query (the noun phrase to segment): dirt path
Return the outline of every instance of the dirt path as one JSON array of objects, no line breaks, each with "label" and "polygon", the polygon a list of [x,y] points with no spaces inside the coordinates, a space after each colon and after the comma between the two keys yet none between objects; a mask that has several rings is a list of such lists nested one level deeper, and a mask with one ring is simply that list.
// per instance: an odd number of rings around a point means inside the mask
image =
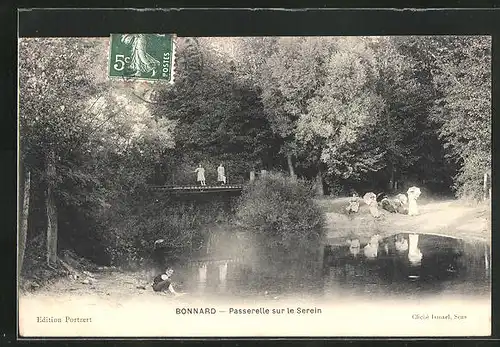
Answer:
[{"label": "dirt path", "polygon": [[359,212],[355,215],[349,216],[344,213],[344,209],[347,204],[348,199],[336,199],[319,202],[326,212],[327,226],[327,237],[331,243],[344,243],[348,237],[359,237],[361,242],[366,242],[373,234],[378,233],[382,236],[387,236],[399,232],[430,233],[443,235],[471,240],[478,240],[491,241],[490,213],[491,209],[485,205],[469,206],[459,201],[453,200],[423,202],[419,204],[420,213],[417,217],[399,214],[393,214],[383,210],[383,216],[377,220],[370,215],[368,208],[365,204],[361,204]]}]

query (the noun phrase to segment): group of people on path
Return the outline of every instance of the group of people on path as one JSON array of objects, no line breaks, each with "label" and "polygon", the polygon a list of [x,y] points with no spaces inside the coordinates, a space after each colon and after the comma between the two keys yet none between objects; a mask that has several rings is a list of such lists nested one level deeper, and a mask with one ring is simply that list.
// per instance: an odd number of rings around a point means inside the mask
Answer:
[{"label": "group of people on path", "polygon": [[[202,166],[201,163],[194,171],[194,173],[197,173],[197,181],[201,186],[205,186],[206,184],[205,174],[205,170]],[[226,180],[225,169],[224,167],[221,163],[217,169],[217,182],[220,184],[226,184]]]},{"label": "group of people on path", "polygon": [[372,192],[366,193],[361,200],[356,192],[353,193],[346,208],[348,214],[357,213],[359,210],[360,200],[364,201],[369,207],[370,213],[373,217],[378,218],[382,215],[378,207],[380,207],[389,212],[394,213],[407,214],[411,216],[419,214],[417,200],[421,193],[420,188],[416,187],[410,187],[407,192],[407,195],[401,193],[390,199],[386,194],[382,193],[378,195]]}]

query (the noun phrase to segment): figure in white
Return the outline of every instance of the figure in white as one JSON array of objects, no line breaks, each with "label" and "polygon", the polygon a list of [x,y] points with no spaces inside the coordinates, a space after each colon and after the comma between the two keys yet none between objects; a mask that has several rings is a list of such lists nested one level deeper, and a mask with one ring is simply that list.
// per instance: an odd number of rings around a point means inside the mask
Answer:
[{"label": "figure in white", "polygon": [[376,258],[378,255],[378,251],[380,239],[380,237],[377,233],[376,235],[372,236],[369,243],[364,247],[364,254],[367,258],[372,259]]},{"label": "figure in white", "polygon": [[408,215],[412,216],[417,215],[419,214],[418,207],[416,200],[417,200],[421,193],[420,189],[414,186],[409,188],[407,192],[408,198]]},{"label": "figure in white", "polygon": [[206,185],[205,178],[205,170],[200,163],[199,167],[193,172],[197,173],[197,181],[200,182],[201,185],[204,186]]},{"label": "figure in white", "polygon": [[217,169],[217,173],[218,177],[217,181],[221,184],[226,184],[225,168],[224,168],[222,164],[221,163]]},{"label": "figure in white", "polygon": [[408,258],[411,264],[414,265],[418,265],[420,264],[423,257],[423,255],[418,246],[419,235],[417,234],[412,234],[410,235],[409,236],[409,243]]},{"label": "figure in white", "polygon": [[400,235],[399,234],[396,238],[395,245],[396,250],[400,253],[402,253],[408,250],[408,248],[409,248],[407,239],[403,237]]},{"label": "figure in white", "polygon": [[375,193],[371,192],[367,193],[362,197],[365,202],[369,207],[370,212],[373,217],[378,218],[382,215],[378,209],[378,204],[376,198],[377,198]]},{"label": "figure in white", "polygon": [[219,281],[221,291],[226,289],[227,277],[228,267],[228,263],[226,262],[224,263],[219,265]]},{"label": "figure in white", "polygon": [[347,242],[349,246],[349,250],[352,255],[356,257],[360,252],[360,243],[359,239],[348,239]]},{"label": "figure in white", "polygon": [[359,198],[357,194],[355,193],[354,192],[351,198],[350,198],[348,206],[346,208],[347,214],[356,213],[359,211]]},{"label": "figure in white", "polygon": [[205,288],[207,280],[207,263],[202,263],[198,269],[198,287],[201,291],[202,290]]},{"label": "figure in white", "polygon": [[121,41],[126,44],[132,46],[129,68],[134,71],[134,76],[139,76],[144,73],[150,73],[152,78],[155,76],[158,70],[161,65],[160,61],[159,61],[147,53],[147,35],[143,34],[126,34],[121,36]]}]

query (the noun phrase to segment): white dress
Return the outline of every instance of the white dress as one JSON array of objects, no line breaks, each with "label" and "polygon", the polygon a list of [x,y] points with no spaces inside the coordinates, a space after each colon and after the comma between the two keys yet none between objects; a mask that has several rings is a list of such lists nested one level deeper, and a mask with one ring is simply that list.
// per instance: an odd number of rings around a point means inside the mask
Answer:
[{"label": "white dress", "polygon": [[418,215],[419,213],[417,202],[416,200],[418,199],[421,193],[420,189],[417,187],[412,187],[407,190],[408,199],[408,215],[412,216],[414,215]]},{"label": "white dress", "polygon": [[412,215],[417,215],[419,214],[418,207],[416,200],[413,196],[410,196],[409,200],[408,215],[414,216]]},{"label": "white dress", "polygon": [[408,258],[411,264],[416,265],[420,263],[423,257],[423,255],[418,246],[419,235],[417,234],[411,234],[413,235],[409,235],[409,243]]},{"label": "white dress", "polygon": [[218,174],[218,179],[216,179],[220,182],[225,182],[225,170],[223,166],[219,166],[217,170]]},{"label": "white dress", "polygon": [[203,168],[198,168],[195,170],[197,173],[197,181],[205,181],[205,169]]}]

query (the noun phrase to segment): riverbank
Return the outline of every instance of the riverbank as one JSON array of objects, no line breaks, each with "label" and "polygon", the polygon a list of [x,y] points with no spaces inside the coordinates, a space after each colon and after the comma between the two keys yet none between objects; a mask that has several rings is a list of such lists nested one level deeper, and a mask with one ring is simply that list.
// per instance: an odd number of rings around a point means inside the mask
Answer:
[{"label": "riverbank", "polygon": [[316,200],[326,214],[327,239],[329,244],[344,244],[348,238],[359,238],[362,243],[368,242],[371,236],[377,233],[383,237],[399,232],[428,233],[465,239],[471,241],[478,240],[491,242],[491,208],[489,203],[473,204],[458,200],[440,200],[422,199],[419,203],[420,215],[412,216],[391,213],[381,209],[383,215],[378,219],[372,217],[366,204],[361,202],[359,212],[348,216],[345,211],[349,198],[326,199]]},{"label": "riverbank", "polygon": [[[489,295],[469,295],[465,297],[458,291],[436,293],[432,296],[420,297],[416,300],[414,296],[369,295],[355,296],[350,288],[342,290],[332,282],[322,296],[272,296],[265,293],[249,293],[247,297],[198,295],[191,293],[177,298],[153,292],[150,286],[145,285],[143,274],[117,271],[95,273],[93,283],[84,283],[67,278],[58,280],[49,287],[45,287],[34,293],[20,293],[19,305],[20,332],[22,336],[127,336],[131,337],[162,336],[178,337],[197,336],[404,336],[433,335],[437,336],[468,335],[489,335],[490,301]],[[412,317],[417,314],[450,314],[469,318],[459,319],[451,322],[426,320]],[[254,309],[260,312],[252,314],[234,313],[244,309]],[[188,313],[197,309],[204,313]],[[298,308],[309,311],[299,314]]]},{"label": "riverbank", "polygon": [[[468,282],[463,289],[447,285],[442,290],[431,295],[397,295],[384,290],[376,291],[370,286],[360,287],[356,293],[351,286],[343,287],[334,281],[327,281],[322,293],[314,295],[298,295],[298,290],[291,294],[249,290],[243,295],[198,295],[195,287],[182,284],[182,270],[176,275],[180,280],[175,287],[189,294],[177,298],[152,292],[150,275],[146,272],[130,272],[108,268],[82,272],[85,277],[77,278],[67,276],[56,280],[34,292],[22,291],[19,298],[20,333],[29,336],[245,336],[253,335],[272,336],[282,335],[289,336],[375,336],[462,335],[489,334],[490,296],[473,291],[472,295],[463,296],[471,290]],[[487,205],[468,205],[455,200],[427,201],[420,203],[421,214],[415,217],[385,213],[383,218],[376,220],[370,215],[366,205],[362,205],[358,214],[350,217],[343,212],[348,199],[324,199],[318,202],[326,213],[329,239],[342,244],[348,236],[355,235],[365,242],[375,231],[383,236],[395,232],[440,233],[454,237],[490,239],[490,211]],[[229,308],[243,309],[252,308],[284,309],[287,314],[251,315],[229,314]],[[426,314],[442,316],[450,314],[469,318],[453,321],[416,319],[411,316],[418,313],[421,318]],[[216,313],[202,314],[182,314],[182,309],[215,308]],[[288,308],[298,308],[321,309],[321,313],[301,314],[288,314]],[[394,329],[397,323],[405,329]],[[332,322],[346,322],[332,326]],[[52,322],[56,317],[62,323]],[[361,331],[358,326],[367,326]],[[364,295],[356,295],[361,291]]]}]

